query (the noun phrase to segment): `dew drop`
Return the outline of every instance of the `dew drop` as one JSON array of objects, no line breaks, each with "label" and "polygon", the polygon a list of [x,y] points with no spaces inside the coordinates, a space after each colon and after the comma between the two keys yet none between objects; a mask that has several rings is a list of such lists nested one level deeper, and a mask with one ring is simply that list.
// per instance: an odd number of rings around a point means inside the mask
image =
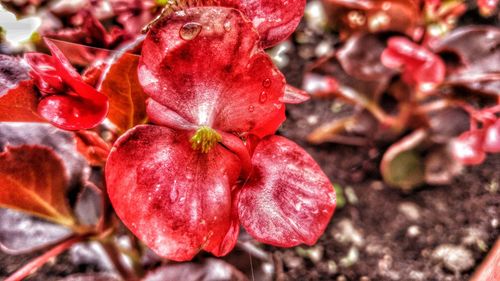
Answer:
[{"label": "dew drop", "polygon": [[201,31],[202,27],[202,25],[198,23],[194,22],[190,22],[185,24],[180,28],[179,33],[180,37],[185,40],[187,41],[195,39]]},{"label": "dew drop", "polygon": [[272,82],[271,81],[269,78],[267,78],[263,80],[262,85],[264,88],[268,88],[270,87]]},{"label": "dew drop", "polygon": [[259,97],[259,102],[262,103],[266,102],[268,98],[268,94],[265,91],[261,92],[261,93]]},{"label": "dew drop", "polygon": [[177,189],[174,188],[170,193],[170,199],[173,204],[177,199],[178,197],[178,193]]},{"label": "dew drop", "polygon": [[253,107],[255,106],[251,105],[248,107],[248,111],[251,112],[253,112],[255,108]]},{"label": "dew drop", "polygon": [[223,25],[225,31],[229,32],[232,28],[232,23],[230,21],[226,21]]}]

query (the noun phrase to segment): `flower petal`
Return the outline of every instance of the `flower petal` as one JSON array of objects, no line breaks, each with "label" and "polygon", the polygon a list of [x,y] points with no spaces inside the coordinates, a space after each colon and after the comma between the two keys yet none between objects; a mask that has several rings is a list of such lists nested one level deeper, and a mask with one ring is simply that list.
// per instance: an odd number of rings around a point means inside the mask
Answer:
[{"label": "flower petal", "polygon": [[254,167],[254,174],[242,188],[240,192],[239,205],[239,213],[240,221],[250,235],[261,242],[278,246],[289,247],[304,243],[310,245],[314,244],[325,229],[333,213],[335,206],[335,192],[329,180],[316,163],[307,153],[296,144],[285,138],[277,136],[272,136],[263,140],[257,145],[252,160]]},{"label": "flower petal", "polygon": [[76,130],[89,129],[95,127],[101,123],[106,116],[107,110],[107,103],[102,105],[95,105],[90,103],[86,100],[75,96],[52,95],[44,98],[38,103],[37,109],[39,114],[54,125],[62,129],[69,130]]},{"label": "flower petal", "polygon": [[231,212],[231,187],[235,182],[240,172],[239,160],[235,155],[219,145],[206,154],[195,151],[191,147],[188,134],[159,126],[141,125],[127,132],[114,145],[106,166],[106,178],[109,196],[117,214],[129,229],[159,255],[177,261],[189,260],[202,248],[208,247],[210,251],[215,251],[215,245],[221,243],[229,229]]},{"label": "flower petal", "polygon": [[383,65],[389,68],[398,68],[403,67],[403,79],[406,83],[413,84],[421,84],[425,83],[436,84],[442,83],[445,77],[446,68],[442,59],[424,47],[417,44],[404,37],[393,37],[388,40],[388,47],[382,52],[381,59]]},{"label": "flower petal", "polygon": [[89,102],[101,105],[108,102],[108,100],[106,96],[99,92],[94,88],[83,81],[80,75],[54,43],[49,40],[44,40],[45,44],[47,45],[51,52],[53,57],[54,67],[56,68],[57,72],[63,80],[66,83],[73,89],[76,94],[85,99],[89,100]]},{"label": "flower petal", "polygon": [[204,249],[212,253],[216,256],[223,256],[229,253],[235,246],[237,242],[240,230],[240,224],[238,216],[238,199],[239,191],[236,187],[232,192],[232,202],[230,224],[229,228],[224,237],[220,242],[207,244]]},{"label": "flower petal", "polygon": [[54,62],[53,57],[45,54],[37,53],[26,53],[24,57],[26,61],[31,67],[31,74],[35,79],[37,83],[38,88],[42,91],[46,93],[54,93],[60,91],[64,89],[62,78],[58,75],[57,71],[54,66]]},{"label": "flower petal", "polygon": [[305,0],[247,0],[243,1],[239,0],[224,1],[227,2],[234,2],[234,6],[230,6],[241,10],[251,21],[260,34],[262,43],[262,47],[266,48],[271,47],[282,41],[288,37],[294,32],[300,21],[303,15],[306,2]]},{"label": "flower petal", "polygon": [[182,12],[178,12],[164,18],[153,27],[144,42],[139,69],[139,76],[146,93],[154,100],[180,115],[189,122],[198,125],[206,125],[222,131],[237,133],[244,133],[263,126],[281,115],[282,104],[279,100],[284,94],[285,81],[283,76],[273,64],[269,56],[257,47],[259,37],[251,23],[247,22],[237,10],[219,7],[203,7],[188,9]]}]

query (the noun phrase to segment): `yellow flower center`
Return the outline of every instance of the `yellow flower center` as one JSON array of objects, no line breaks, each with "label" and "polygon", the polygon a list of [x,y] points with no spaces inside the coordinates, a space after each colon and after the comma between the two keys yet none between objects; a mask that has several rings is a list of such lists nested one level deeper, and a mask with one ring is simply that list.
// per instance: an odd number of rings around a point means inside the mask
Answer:
[{"label": "yellow flower center", "polygon": [[216,144],[222,140],[222,137],[213,129],[207,126],[200,126],[191,138],[190,142],[194,150],[198,150],[204,153],[208,153]]}]

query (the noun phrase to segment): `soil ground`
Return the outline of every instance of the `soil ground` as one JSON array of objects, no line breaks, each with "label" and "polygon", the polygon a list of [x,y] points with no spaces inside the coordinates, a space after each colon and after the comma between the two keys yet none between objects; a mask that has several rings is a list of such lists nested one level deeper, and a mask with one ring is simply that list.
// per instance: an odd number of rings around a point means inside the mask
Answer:
[{"label": "soil ground", "polygon": [[[305,136],[320,124],[348,114],[348,107],[334,113],[331,109],[333,101],[323,100],[313,100],[301,105],[289,106],[287,112],[288,119],[280,130],[281,134],[295,141],[305,148],[321,166],[331,180],[342,188],[346,203],[344,207],[337,209],[329,227],[316,246],[279,249],[260,245],[256,246],[274,255],[274,274],[278,280],[393,280],[438,281],[467,280],[500,234],[500,155],[491,155],[483,165],[469,168],[449,186],[424,186],[408,194],[387,186],[381,181],[378,165],[383,149],[374,147],[355,147],[335,144],[311,145],[305,141]],[[57,276],[66,276],[72,273],[91,272],[98,271],[95,265],[73,265],[66,254],[45,266],[28,280],[57,280]],[[260,280],[266,276],[262,271],[262,263],[240,250],[236,250],[225,259],[232,263],[248,275],[249,279]],[[307,60],[299,55],[300,49],[295,45],[289,54],[291,62],[283,71],[292,85],[300,86],[302,73]],[[26,262],[35,255],[8,256],[0,252],[0,279]],[[441,249],[448,249],[443,258]]]}]

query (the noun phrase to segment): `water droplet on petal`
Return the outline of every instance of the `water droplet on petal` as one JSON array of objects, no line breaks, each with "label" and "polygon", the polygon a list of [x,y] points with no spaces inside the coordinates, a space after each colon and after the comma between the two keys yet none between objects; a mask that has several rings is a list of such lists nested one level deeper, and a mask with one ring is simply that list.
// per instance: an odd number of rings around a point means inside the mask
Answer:
[{"label": "water droplet on petal", "polygon": [[229,32],[232,28],[232,23],[230,21],[226,21],[223,26],[225,31]]},{"label": "water droplet on petal", "polygon": [[171,192],[170,193],[170,199],[173,204],[177,199],[178,197],[178,193],[177,189],[173,188]]},{"label": "water droplet on petal", "polygon": [[263,80],[262,85],[264,88],[268,88],[270,87],[272,83],[271,79],[267,78]]},{"label": "water droplet on petal", "polygon": [[259,102],[262,103],[266,102],[268,97],[268,94],[265,91],[261,92],[261,93],[259,97]]},{"label": "water droplet on petal", "polygon": [[255,108],[253,107],[255,106],[251,105],[248,107],[248,111],[251,112],[253,112]]},{"label": "water droplet on petal", "polygon": [[185,40],[187,41],[195,39],[201,31],[202,27],[202,25],[198,23],[194,22],[190,22],[185,24],[181,27],[181,28],[179,32],[180,37]]}]

